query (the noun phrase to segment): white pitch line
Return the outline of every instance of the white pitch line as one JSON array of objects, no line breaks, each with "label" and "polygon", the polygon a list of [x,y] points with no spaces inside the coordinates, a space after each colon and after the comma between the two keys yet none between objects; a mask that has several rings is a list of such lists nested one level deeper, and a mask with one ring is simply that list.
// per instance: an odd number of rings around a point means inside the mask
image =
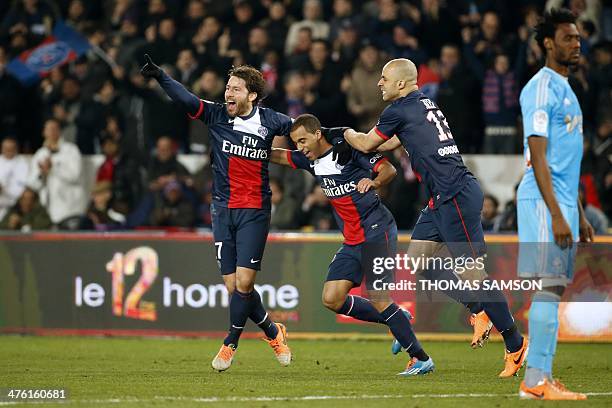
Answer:
[{"label": "white pitch line", "polygon": [[[390,399],[421,399],[478,398],[518,397],[517,393],[505,394],[483,393],[460,393],[456,394],[423,394],[401,395],[350,395],[346,396],[340,395],[335,396],[331,395],[315,395],[296,397],[185,397],[157,396],[145,399],[128,397],[124,398],[98,399],[84,400],[75,399],[65,400],[42,400],[34,401],[30,400],[22,401],[1,401],[0,406],[17,405],[23,403],[36,403],[45,404],[54,403],[67,404],[76,403],[87,404],[140,403],[156,401],[177,401],[207,403],[234,402],[259,402],[292,401],[335,400]],[[586,396],[612,396],[612,392],[586,392]]]}]

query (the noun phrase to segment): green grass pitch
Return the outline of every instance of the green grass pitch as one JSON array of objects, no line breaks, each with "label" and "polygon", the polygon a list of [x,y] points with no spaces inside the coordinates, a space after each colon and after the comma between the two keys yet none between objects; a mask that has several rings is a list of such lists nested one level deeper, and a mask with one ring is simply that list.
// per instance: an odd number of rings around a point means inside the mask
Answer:
[{"label": "green grass pitch", "polygon": [[67,388],[70,394],[68,403],[18,404],[14,406],[129,407],[255,406],[260,407],[286,406],[304,406],[353,407],[360,406],[476,407],[581,405],[612,407],[612,344],[559,344],[554,372],[571,389],[591,393],[588,401],[560,404],[532,401],[519,401],[517,394],[520,377],[503,380],[496,377],[502,366],[503,347],[501,343],[489,343],[484,349],[472,350],[464,342],[427,342],[423,345],[436,362],[436,372],[422,377],[403,378],[395,376],[404,366],[408,357],[403,353],[395,357],[390,354],[390,341],[290,340],[295,359],[290,367],[280,367],[273,356],[273,352],[264,341],[242,339],[232,368],[224,373],[213,372],[209,363],[220,345],[220,340],[40,337],[0,336],[0,387],[23,388]]}]

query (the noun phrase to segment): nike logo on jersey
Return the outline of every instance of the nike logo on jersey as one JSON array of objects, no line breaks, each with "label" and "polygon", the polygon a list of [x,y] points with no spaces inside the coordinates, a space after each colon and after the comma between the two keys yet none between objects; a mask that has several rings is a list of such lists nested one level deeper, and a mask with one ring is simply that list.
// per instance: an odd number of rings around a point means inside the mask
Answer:
[{"label": "nike logo on jersey", "polygon": [[257,263],[261,261],[261,259],[255,260],[252,258],[251,257],[250,262],[253,264]]}]

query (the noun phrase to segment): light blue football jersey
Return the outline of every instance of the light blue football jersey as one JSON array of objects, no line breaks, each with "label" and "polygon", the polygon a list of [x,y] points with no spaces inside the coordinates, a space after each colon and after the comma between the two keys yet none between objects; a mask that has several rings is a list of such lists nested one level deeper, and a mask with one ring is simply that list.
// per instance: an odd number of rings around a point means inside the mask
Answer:
[{"label": "light blue football jersey", "polygon": [[583,154],[583,145],[582,112],[578,101],[566,78],[548,67],[544,67],[525,85],[520,95],[520,102],[523,119],[524,137],[524,156],[526,164],[526,169],[517,192],[517,199],[542,199],[530,160],[530,154],[528,146],[528,137],[532,135],[547,137],[546,157],[551,174],[553,189],[558,202],[572,207],[577,205],[581,161]]}]

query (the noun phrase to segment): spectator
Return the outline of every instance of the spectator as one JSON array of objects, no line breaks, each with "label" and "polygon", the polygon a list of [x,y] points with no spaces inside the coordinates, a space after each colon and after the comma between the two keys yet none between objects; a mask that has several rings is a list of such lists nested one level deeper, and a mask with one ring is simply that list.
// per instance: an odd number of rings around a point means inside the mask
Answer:
[{"label": "spectator", "polygon": [[185,48],[179,51],[176,63],[177,73],[177,80],[185,85],[191,85],[198,76],[198,63],[195,58],[191,49]]},{"label": "spectator", "polygon": [[76,143],[78,130],[76,120],[80,113],[82,105],[80,96],[81,86],[77,79],[73,77],[65,77],[61,84],[61,93],[56,100],[52,101],[50,116],[52,116],[62,125],[62,139],[70,143]]},{"label": "spectator", "polygon": [[39,193],[43,205],[46,209],[53,223],[61,229],[77,229],[80,217],[84,212],[86,204],[86,197],[82,181],[82,170],[81,155],[76,145],[66,141],[61,136],[61,129],[59,121],[55,119],[48,119],[45,123],[43,132],[44,144],[32,157],[28,179],[28,186]]},{"label": "spectator", "polygon": [[301,209],[301,215],[298,217],[302,220],[301,225],[310,227],[316,230],[325,231],[337,229],[335,222],[332,216],[331,205],[320,186],[317,184],[303,202]]},{"label": "spectator", "polygon": [[503,211],[499,218],[497,225],[494,230],[498,232],[515,232],[518,230],[517,217],[517,194],[516,194],[519,184],[515,184],[514,190],[513,199],[507,202]]},{"label": "spectator", "polygon": [[441,6],[442,1],[438,0],[423,0],[421,8],[415,16],[417,16],[418,31],[421,45],[423,50],[427,51],[429,57],[439,55],[443,45],[454,42],[459,38],[459,27],[458,20],[454,18],[451,11],[446,7]]},{"label": "spectator", "polygon": [[248,46],[244,56],[246,63],[260,70],[264,62],[266,54],[268,50],[268,45],[269,41],[267,32],[264,28],[255,26],[257,27],[252,28],[248,35]]},{"label": "spectator", "polygon": [[496,231],[496,227],[499,220],[499,216],[498,212],[499,202],[494,196],[489,194],[485,194],[484,197],[483,206],[481,216],[481,221],[483,230],[491,232]]},{"label": "spectator", "polygon": [[481,83],[483,117],[485,126],[484,131],[484,142],[483,153],[490,154],[515,154],[518,143],[517,120],[520,109],[519,105],[520,79],[523,74],[525,67],[526,42],[527,38],[525,32],[518,52],[513,69],[510,69],[510,60],[507,54],[499,53],[494,58],[492,68],[486,69],[476,56],[469,29],[465,28],[462,33],[464,42],[464,53],[465,59],[472,72]]},{"label": "spectator", "polygon": [[98,181],[95,185],[91,193],[91,200],[85,215],[81,220],[80,229],[85,230],[107,231],[120,228],[125,222],[125,216],[120,212],[115,211],[112,207],[112,201],[113,195],[111,182],[106,181]]},{"label": "spectator", "polygon": [[355,12],[355,8],[352,0],[333,0],[333,16],[330,20],[329,24],[330,30],[329,41],[334,43],[340,35],[341,30],[350,27],[355,29],[357,35],[365,35],[367,30],[364,17],[360,13]]},{"label": "spectator", "polygon": [[306,92],[304,76],[297,71],[290,71],[284,76],[283,84],[284,94],[282,98],[278,98],[270,100],[270,105],[276,110],[280,112],[284,112],[293,119],[306,112],[305,94]]},{"label": "spectator", "polygon": [[359,40],[358,28],[351,23],[347,19],[340,28],[338,37],[336,39],[332,44],[333,50],[332,59],[338,63],[342,72],[345,73],[350,73],[350,69],[358,56]]},{"label": "spectator", "polygon": [[251,30],[255,25],[254,11],[253,7],[249,1],[243,0],[238,0],[234,2],[234,14],[235,22],[229,25],[230,35],[230,48],[237,50],[244,54],[248,49],[248,44],[249,34]]},{"label": "spectator", "polygon": [[298,206],[291,196],[285,195],[283,184],[277,179],[270,179],[270,187],[272,192],[271,201],[271,220],[270,225],[272,229],[293,229],[297,227],[296,216]]},{"label": "spectator", "polygon": [[474,152],[479,148],[475,131],[478,120],[474,107],[465,101],[474,100],[477,88],[469,72],[462,66],[458,47],[454,45],[446,45],[442,47],[440,58],[440,73],[441,81],[439,85],[437,104],[444,113],[452,130],[453,137],[461,152],[466,153]]},{"label": "spectator", "polygon": [[588,203],[586,199],[584,184],[580,184],[579,195],[579,199],[581,202],[586,218],[593,228],[596,235],[597,234],[607,234],[609,225],[608,220],[604,212],[600,209]]},{"label": "spectator", "polygon": [[28,167],[27,161],[22,157],[18,155],[18,145],[17,140],[13,137],[9,136],[2,139],[0,150],[0,219],[2,219],[8,211],[17,201],[24,190],[27,181]]},{"label": "spectator", "polygon": [[75,122],[77,126],[77,145],[82,154],[93,154],[100,151],[100,143],[99,136],[105,128],[107,124],[107,119],[113,117],[118,126],[122,125],[123,119],[122,111],[119,107],[118,93],[112,80],[106,79],[101,85],[92,99],[83,103]]},{"label": "spectator", "polygon": [[349,89],[347,99],[349,112],[357,118],[357,126],[359,131],[367,132],[376,124],[380,114],[386,105],[383,100],[379,89],[377,85],[384,62],[381,57],[379,52],[372,43],[366,42],[359,52],[359,59],[352,72],[351,79],[351,85]]},{"label": "spectator", "polygon": [[149,225],[163,227],[192,227],[195,217],[195,213],[192,202],[184,197],[181,186],[177,181],[174,180],[167,183],[162,190],[155,195],[155,203],[150,218]]},{"label": "spectator", "polygon": [[286,7],[282,1],[273,1],[270,5],[268,10],[270,15],[259,24],[267,31],[270,42],[270,46],[279,53],[279,55],[283,54],[285,46],[285,41],[291,23],[293,23],[293,18],[287,15]]},{"label": "spectator", "polygon": [[175,144],[172,139],[166,136],[162,136],[157,140],[155,154],[148,166],[147,173],[149,180],[149,187],[150,191],[161,191],[170,181],[178,181],[190,186],[194,183],[189,172],[178,160],[176,154],[176,149]]},{"label": "spectator", "polygon": [[98,169],[96,177],[96,182],[109,182],[111,186],[112,198],[112,204],[116,211],[126,214],[133,210],[139,201],[142,195],[142,179],[140,166],[130,157],[121,151],[119,140],[111,136],[107,136],[102,141],[102,149],[105,159]]},{"label": "spectator", "polygon": [[293,55],[298,41],[298,32],[305,27],[311,29],[312,39],[320,39],[327,40],[329,36],[329,24],[322,20],[322,8],[320,0],[304,0],[303,12],[304,20],[299,21],[294,23],[290,26],[285,45],[285,55]]},{"label": "spectator", "polygon": [[52,224],[51,220],[46,210],[39,202],[37,193],[33,189],[26,188],[22,193],[17,202],[4,217],[0,222],[0,229],[27,232],[34,230],[45,230],[51,228]]}]

